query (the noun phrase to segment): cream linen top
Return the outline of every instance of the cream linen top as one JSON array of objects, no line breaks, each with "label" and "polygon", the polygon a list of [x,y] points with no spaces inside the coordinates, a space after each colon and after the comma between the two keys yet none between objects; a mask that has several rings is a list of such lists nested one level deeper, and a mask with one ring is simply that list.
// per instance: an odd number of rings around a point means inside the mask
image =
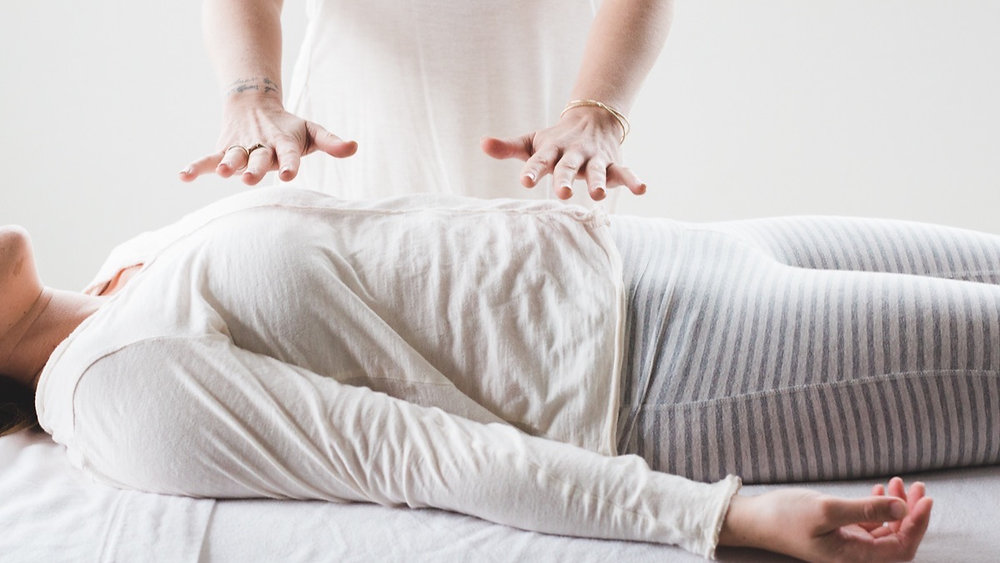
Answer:
[{"label": "cream linen top", "polygon": [[445,508],[540,532],[678,543],[699,553],[711,554],[729,499],[739,485],[734,477],[710,486],[654,472],[637,456],[612,457],[624,310],[620,263],[603,214],[555,203],[413,196],[367,203],[350,203],[314,192],[277,188],[243,193],[203,209],[162,230],[143,235],[115,250],[93,283],[104,284],[121,269],[142,262],[144,267],[57,348],[41,374],[36,401],[41,426],[67,448],[72,462],[106,484],[152,492],[217,498],[258,497],[359,501]]}]

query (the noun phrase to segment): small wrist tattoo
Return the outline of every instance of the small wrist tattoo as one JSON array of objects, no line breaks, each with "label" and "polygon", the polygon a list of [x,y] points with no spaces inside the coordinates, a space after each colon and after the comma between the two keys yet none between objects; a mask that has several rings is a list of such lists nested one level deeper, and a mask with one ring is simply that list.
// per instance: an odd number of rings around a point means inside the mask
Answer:
[{"label": "small wrist tattoo", "polygon": [[237,80],[230,84],[226,94],[227,97],[249,91],[256,91],[265,94],[271,93],[280,95],[280,87],[277,83],[266,77],[251,77]]}]

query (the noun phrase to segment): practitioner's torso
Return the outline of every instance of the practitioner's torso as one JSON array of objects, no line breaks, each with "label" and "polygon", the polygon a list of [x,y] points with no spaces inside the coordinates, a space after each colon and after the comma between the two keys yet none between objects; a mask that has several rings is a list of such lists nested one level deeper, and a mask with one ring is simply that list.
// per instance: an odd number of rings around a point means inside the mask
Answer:
[{"label": "practitioner's torso", "polygon": [[462,0],[433,1],[403,0],[350,1],[346,0],[321,0],[311,3],[309,27],[288,96],[290,108],[318,121],[343,137],[360,141],[357,155],[341,161],[314,155],[304,161],[302,181],[307,187],[354,199],[427,191],[491,197],[547,198],[548,184],[529,191],[518,184],[521,162],[493,160],[479,149],[482,136],[516,136],[553,125],[568,97],[576,77],[596,3],[588,0],[563,0],[495,2]]}]

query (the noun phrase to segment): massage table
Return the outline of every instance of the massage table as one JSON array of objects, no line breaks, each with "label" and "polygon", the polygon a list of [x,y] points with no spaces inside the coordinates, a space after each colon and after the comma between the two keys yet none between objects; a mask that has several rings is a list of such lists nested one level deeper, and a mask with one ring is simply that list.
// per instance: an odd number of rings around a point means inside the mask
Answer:
[{"label": "massage table", "polygon": [[[430,509],[411,510],[366,504],[341,504],[311,501],[190,499],[119,490],[95,482],[71,466],[62,447],[40,432],[22,431],[0,439],[0,562],[199,562],[372,562],[438,562],[461,561],[494,562],[550,561],[585,562],[694,562],[703,560],[676,547],[634,542],[581,539],[528,532],[453,513]],[[924,480],[935,503],[931,524],[916,560],[925,562],[1000,561],[1000,466],[939,471],[906,476],[906,480]],[[865,496],[874,480],[808,484],[817,490],[847,496]],[[719,561],[791,561],[787,558],[748,549],[719,548]],[[752,494],[775,488],[771,486],[746,486],[745,492]]]}]

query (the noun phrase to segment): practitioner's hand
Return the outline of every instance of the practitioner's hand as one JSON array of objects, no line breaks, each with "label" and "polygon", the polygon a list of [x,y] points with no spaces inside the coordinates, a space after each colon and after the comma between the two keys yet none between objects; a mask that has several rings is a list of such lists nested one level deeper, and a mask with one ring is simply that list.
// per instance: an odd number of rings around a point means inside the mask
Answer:
[{"label": "practitioner's hand", "polygon": [[531,189],[547,174],[552,174],[557,196],[562,199],[571,198],[573,181],[577,178],[585,178],[591,199],[598,200],[606,198],[606,188],[626,185],[636,196],[645,193],[646,187],[631,170],[621,164],[620,140],[622,131],[616,119],[608,112],[598,107],[580,106],[568,111],[554,126],[511,139],[484,138],[481,143],[482,149],[489,155],[497,159],[516,158],[526,161],[521,173],[521,184]]},{"label": "practitioner's hand", "polygon": [[[216,151],[192,163],[179,173],[181,180],[190,182],[201,175],[214,172],[226,179],[241,171],[243,183],[254,186],[270,171],[278,169],[280,180],[289,181],[297,176],[301,157],[318,150],[335,157],[349,157],[357,151],[357,142],[345,141],[316,124],[302,119],[285,111],[279,98],[253,94],[229,99],[224,110],[222,131],[216,146]],[[240,146],[250,149],[259,143],[265,146],[252,151],[250,157]]]},{"label": "practitioner's hand", "polygon": [[749,546],[786,554],[808,561],[908,561],[914,557],[929,523],[932,500],[926,496],[923,483],[915,483],[906,491],[902,480],[897,477],[890,480],[888,494],[880,484],[873,487],[873,497],[858,499],[843,499],[803,489],[783,489],[751,497],[735,496],[720,535],[720,545]]}]

